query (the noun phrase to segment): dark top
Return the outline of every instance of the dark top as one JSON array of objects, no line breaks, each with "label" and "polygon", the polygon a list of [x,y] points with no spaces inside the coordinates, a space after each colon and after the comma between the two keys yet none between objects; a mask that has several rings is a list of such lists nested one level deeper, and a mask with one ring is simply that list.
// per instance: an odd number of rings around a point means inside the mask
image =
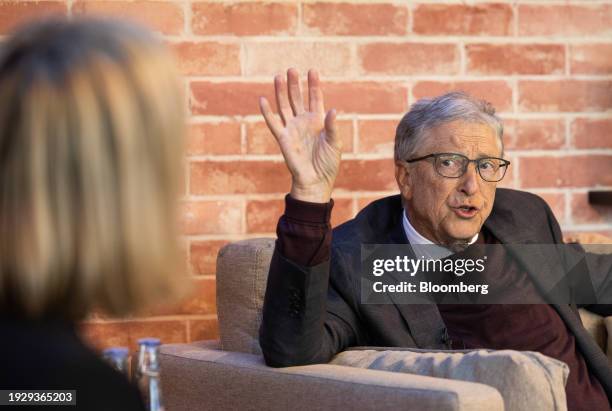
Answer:
[{"label": "dark top", "polygon": [[[575,339],[555,310],[548,304],[442,304],[437,306],[448,329],[454,349],[510,349],[522,351],[536,351],[564,362],[569,366],[570,371],[566,387],[568,410],[609,410],[608,399],[599,381],[589,373],[584,358],[576,346]],[[537,295],[537,291],[526,272],[500,247],[488,247],[486,253],[488,260],[482,275],[486,283],[497,289]],[[476,243],[483,244],[501,244],[487,229],[483,228]],[[470,253],[469,247],[465,252],[459,253],[461,258]]]},{"label": "dark top", "polygon": [[[585,360],[576,346],[575,339],[555,310],[548,304],[476,305],[447,304],[438,306],[451,338],[453,349],[474,349],[478,348],[526,350],[538,352],[569,364],[570,372],[566,387],[568,410],[610,410],[608,399],[599,381],[589,373]],[[308,203],[293,199],[287,194],[285,214],[279,219],[277,230],[277,246],[284,257],[301,265],[312,266],[322,263],[329,258],[332,235],[330,218],[333,200],[326,204]],[[489,284],[495,283],[497,288],[516,289],[516,284],[522,283],[521,292],[537,293],[527,273],[499,247],[491,247],[488,254],[488,262],[483,276],[501,276],[494,281],[488,280]],[[483,227],[477,243],[496,244],[501,243]]]},{"label": "dark top", "polygon": [[76,332],[74,325],[63,321],[51,320],[36,322],[18,321],[0,318],[0,389],[20,390],[31,389],[67,389],[76,390],[76,406],[48,406],[16,407],[21,410],[26,409],[38,410],[43,409],[102,411],[119,410],[145,410],[139,391],[122,375],[109,366],[92,350],[83,344]]}]

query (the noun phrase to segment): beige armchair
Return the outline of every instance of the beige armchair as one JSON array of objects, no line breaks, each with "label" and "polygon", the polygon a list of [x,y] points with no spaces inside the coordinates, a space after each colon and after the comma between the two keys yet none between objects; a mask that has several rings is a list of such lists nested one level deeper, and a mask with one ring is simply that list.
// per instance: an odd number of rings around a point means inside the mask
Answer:
[{"label": "beige armchair", "polygon": [[[373,370],[328,364],[323,364],[283,368],[272,368],[265,365],[258,342],[258,333],[269,264],[274,246],[274,239],[250,239],[229,244],[220,251],[217,260],[217,299],[220,341],[205,341],[186,344],[163,345],[161,350],[162,372],[162,385],[165,405],[167,410],[285,410],[340,409],[363,410],[368,409],[461,410],[483,410],[492,411],[504,409],[504,399],[498,390],[486,384],[395,372]],[[603,348],[609,347],[608,334],[612,334],[612,319],[603,319],[594,314],[583,312],[585,324]]]}]

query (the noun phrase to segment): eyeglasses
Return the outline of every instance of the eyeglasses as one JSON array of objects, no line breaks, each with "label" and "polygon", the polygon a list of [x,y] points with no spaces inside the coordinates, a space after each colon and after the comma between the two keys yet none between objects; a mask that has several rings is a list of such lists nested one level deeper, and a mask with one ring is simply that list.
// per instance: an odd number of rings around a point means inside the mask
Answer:
[{"label": "eyeglasses", "polygon": [[476,159],[470,159],[462,154],[454,153],[436,153],[413,159],[405,160],[406,164],[424,160],[433,159],[434,168],[439,175],[448,178],[460,178],[466,173],[469,163],[474,162],[477,170],[481,178],[488,182],[497,182],[502,180],[511,162],[501,158],[491,157],[487,157]]}]

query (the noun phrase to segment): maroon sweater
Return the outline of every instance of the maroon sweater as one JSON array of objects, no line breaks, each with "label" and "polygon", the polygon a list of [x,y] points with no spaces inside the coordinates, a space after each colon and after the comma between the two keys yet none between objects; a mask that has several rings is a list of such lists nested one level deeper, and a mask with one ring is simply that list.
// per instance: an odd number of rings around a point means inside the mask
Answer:
[{"label": "maroon sweater", "polygon": [[[455,349],[471,348],[506,349],[536,351],[567,363],[570,369],[566,390],[569,411],[585,410],[594,411],[610,409],[608,399],[598,380],[589,373],[585,361],[576,345],[574,336],[552,306],[546,304],[514,305],[446,305],[438,305],[442,317],[447,327]],[[287,195],[285,213],[279,220],[277,228],[277,246],[281,254],[288,259],[305,266],[314,266],[328,259],[330,255],[332,233],[330,221],[333,200],[325,204],[302,202]],[[483,275],[489,277],[487,283],[502,287],[507,283],[509,289],[520,283],[522,292],[537,293],[527,273],[499,247],[491,247],[493,252],[488,254],[488,261]],[[477,243],[496,244],[500,242],[484,228]]]}]

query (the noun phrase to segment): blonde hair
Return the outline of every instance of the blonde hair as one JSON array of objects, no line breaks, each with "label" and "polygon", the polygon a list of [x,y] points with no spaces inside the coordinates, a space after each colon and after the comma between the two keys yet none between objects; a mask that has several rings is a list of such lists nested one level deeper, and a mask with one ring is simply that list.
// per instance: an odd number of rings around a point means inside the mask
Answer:
[{"label": "blonde hair", "polygon": [[30,318],[57,316],[80,319],[93,309],[102,309],[112,315],[121,315],[174,294],[183,283],[178,240],[176,202],[180,181],[184,115],[178,76],[166,48],[146,31],[124,23],[89,19],[72,21],[54,20],[31,24],[12,35],[0,49],[0,310]]}]

